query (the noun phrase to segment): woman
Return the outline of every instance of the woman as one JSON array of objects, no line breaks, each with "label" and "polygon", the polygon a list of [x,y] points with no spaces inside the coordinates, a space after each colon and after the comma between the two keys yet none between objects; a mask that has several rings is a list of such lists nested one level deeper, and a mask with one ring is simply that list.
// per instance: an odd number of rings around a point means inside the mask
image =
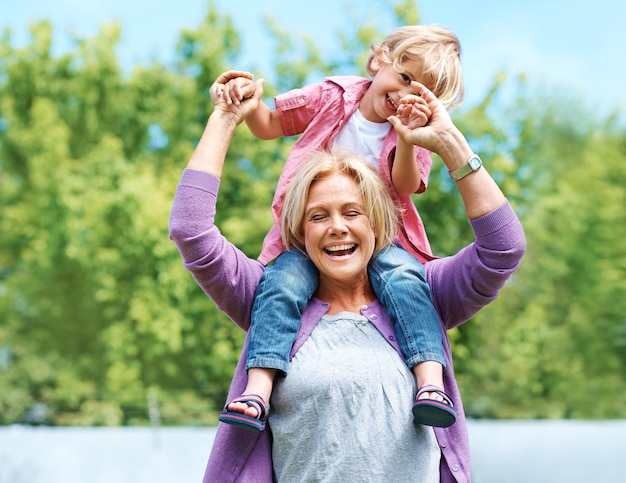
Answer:
[{"label": "woman", "polygon": [[[461,399],[453,373],[450,346],[444,331],[463,323],[495,298],[502,285],[517,268],[526,247],[521,225],[496,183],[485,170],[436,97],[420,83],[413,83],[433,112],[427,125],[410,131],[393,116],[390,121],[405,140],[439,154],[456,181],[477,239],[456,255],[426,263],[426,275],[442,326],[446,364],[444,384],[457,412],[457,423],[448,428],[432,428],[411,424],[410,414],[397,406],[413,403],[412,375],[403,362],[388,315],[375,299],[367,275],[367,264],[373,253],[390,242],[388,215],[393,215],[386,190],[371,177],[371,168],[350,156],[341,164],[334,154],[323,154],[293,179],[283,213],[283,236],[287,243],[303,248],[320,271],[320,289],[303,314],[301,330],[292,351],[289,376],[276,382],[268,430],[258,433],[220,424],[205,475],[205,482],[326,481],[471,481],[467,432]],[[179,184],[170,219],[170,232],[194,278],[223,311],[244,330],[249,328],[251,308],[263,268],[259,262],[248,258],[220,234],[213,222],[219,182],[227,149],[235,128],[260,101],[261,81],[251,85],[243,102],[229,105],[221,98],[222,85],[241,73],[229,72],[221,75],[210,89],[215,108]],[[242,357],[236,370],[228,399],[241,394],[247,381]],[[254,406],[244,409],[256,414]]]}]

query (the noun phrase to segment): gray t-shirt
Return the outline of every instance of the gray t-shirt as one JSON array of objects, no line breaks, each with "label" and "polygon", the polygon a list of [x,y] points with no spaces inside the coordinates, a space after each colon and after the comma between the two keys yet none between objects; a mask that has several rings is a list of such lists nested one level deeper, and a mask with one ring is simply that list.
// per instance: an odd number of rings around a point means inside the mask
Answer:
[{"label": "gray t-shirt", "polygon": [[280,483],[325,482],[405,482],[438,483],[440,452],[432,427],[414,425],[411,410],[416,390],[414,377],[400,356],[367,319],[359,314],[344,312],[333,316],[324,316],[292,360],[287,377],[277,380],[271,400],[269,423],[273,436],[273,461],[275,474]]}]

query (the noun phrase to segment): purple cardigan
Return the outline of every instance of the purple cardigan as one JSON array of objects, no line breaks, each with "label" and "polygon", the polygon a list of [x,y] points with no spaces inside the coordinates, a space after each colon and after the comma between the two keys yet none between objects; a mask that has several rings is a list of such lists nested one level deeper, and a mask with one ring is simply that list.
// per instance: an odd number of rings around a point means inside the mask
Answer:
[{"label": "purple cardigan", "polygon": [[[457,422],[449,428],[434,428],[442,454],[440,469],[442,482],[469,482],[471,478],[470,456],[466,422],[458,387],[454,376],[450,346],[446,331],[466,321],[494,299],[505,282],[518,267],[526,247],[525,236],[519,220],[507,202],[491,213],[470,221],[477,240],[455,255],[427,262],[425,269],[435,307],[441,320],[444,350],[447,366],[444,372],[444,385],[457,410]],[[185,265],[205,292],[232,321],[244,330],[249,329],[253,299],[264,267],[260,262],[248,257],[224,238],[214,223],[219,178],[200,171],[186,169],[181,177],[170,216],[170,237],[177,244]],[[272,483],[271,429],[258,433],[220,423],[206,470],[204,482]],[[293,356],[329,308],[323,301],[313,299],[303,313],[301,328],[292,352]],[[400,352],[394,337],[393,326],[384,308],[378,302],[369,305],[363,313],[392,345]],[[241,394],[246,385],[245,358],[247,339],[228,394],[229,400]]]}]

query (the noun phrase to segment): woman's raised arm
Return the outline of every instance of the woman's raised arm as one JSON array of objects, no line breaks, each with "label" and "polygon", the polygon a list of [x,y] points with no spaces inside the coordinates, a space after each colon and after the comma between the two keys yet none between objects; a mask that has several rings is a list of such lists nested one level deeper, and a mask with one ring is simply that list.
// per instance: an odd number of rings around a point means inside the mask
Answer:
[{"label": "woman's raised arm", "polygon": [[221,177],[224,162],[232,136],[236,128],[249,114],[257,109],[262,93],[263,80],[259,80],[246,87],[245,98],[239,104],[228,103],[223,95],[223,87],[229,80],[247,74],[240,71],[228,71],[218,77],[210,89],[210,94],[214,109],[208,120],[201,138],[188,163],[187,168],[203,171]]},{"label": "woman's raised arm", "polygon": [[[395,115],[389,118],[399,136],[407,142],[427,149],[439,155],[451,173],[466,165],[474,154],[465,137],[454,124],[444,106],[429,89],[417,82],[412,82],[413,86],[427,102],[432,112],[431,118],[425,126],[409,130]],[[501,206],[505,201],[505,196],[485,168],[482,167],[456,181],[457,186],[464,202],[467,214],[470,219],[477,218],[493,211]]]}]

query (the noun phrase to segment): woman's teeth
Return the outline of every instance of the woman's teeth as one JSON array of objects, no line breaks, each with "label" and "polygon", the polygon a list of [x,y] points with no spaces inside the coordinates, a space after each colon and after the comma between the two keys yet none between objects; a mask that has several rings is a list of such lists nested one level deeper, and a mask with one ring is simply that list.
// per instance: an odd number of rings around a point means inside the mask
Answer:
[{"label": "woman's teeth", "polygon": [[327,247],[325,250],[333,255],[344,255],[349,253],[355,249],[356,245],[357,244],[342,244],[340,245],[336,245],[331,247]]}]

